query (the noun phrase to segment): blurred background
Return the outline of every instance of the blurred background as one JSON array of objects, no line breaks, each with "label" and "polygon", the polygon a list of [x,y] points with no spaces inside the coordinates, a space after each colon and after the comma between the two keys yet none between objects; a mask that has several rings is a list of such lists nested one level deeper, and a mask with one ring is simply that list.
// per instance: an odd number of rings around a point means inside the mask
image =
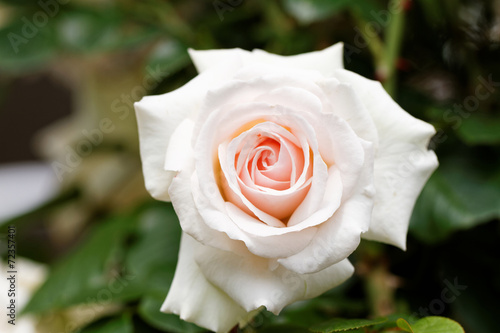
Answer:
[{"label": "blurred background", "polygon": [[[437,134],[431,143],[441,163],[422,192],[412,215],[407,251],[366,241],[351,257],[357,268],[354,278],[318,298],[291,305],[278,317],[262,311],[243,332],[297,332],[333,317],[353,318],[438,315],[450,317],[460,322],[468,333],[498,332],[500,277],[498,242],[500,234],[500,0],[428,0],[283,0],[279,1],[251,0],[170,1],[156,0],[0,0],[0,252],[3,259],[2,274],[7,274],[7,238],[15,227],[18,306],[25,308],[15,327],[6,324],[5,315],[0,323],[1,332],[203,332],[200,328],[158,311],[172,280],[177,258],[180,230],[170,204],[154,202],[144,190],[133,102],[148,94],[159,94],[178,88],[197,74],[187,55],[187,49],[240,48],[249,50],[257,48],[284,55],[320,50],[342,40],[345,46],[344,67],[367,77],[378,80],[405,110],[437,127]],[[401,171],[411,167],[411,161],[401,161]],[[8,302],[2,285],[0,300]]]}]

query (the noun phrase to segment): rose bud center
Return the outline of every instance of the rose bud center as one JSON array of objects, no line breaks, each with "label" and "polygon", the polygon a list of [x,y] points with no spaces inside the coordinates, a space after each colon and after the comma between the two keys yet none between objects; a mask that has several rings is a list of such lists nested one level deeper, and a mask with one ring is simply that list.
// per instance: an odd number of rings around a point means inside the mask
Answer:
[{"label": "rose bud center", "polygon": [[[307,143],[302,142],[292,133],[283,127],[272,122],[265,122],[255,126],[232,139],[228,146],[228,153],[235,151],[234,157],[228,156],[229,161],[234,161],[235,181],[237,186],[223,186],[225,197],[231,202],[247,213],[255,217],[258,210],[284,222],[290,217],[306,196],[311,184],[312,168]],[[232,180],[228,179],[222,182],[229,182]]]}]

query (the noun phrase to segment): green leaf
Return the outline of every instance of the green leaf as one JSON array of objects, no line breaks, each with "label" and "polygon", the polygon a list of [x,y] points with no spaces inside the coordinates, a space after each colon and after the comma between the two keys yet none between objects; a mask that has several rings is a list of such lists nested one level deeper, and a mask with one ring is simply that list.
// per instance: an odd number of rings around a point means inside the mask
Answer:
[{"label": "green leaf", "polygon": [[337,300],[333,299],[325,299],[323,294],[322,296],[307,300],[296,302],[289,305],[277,316],[269,312],[261,312],[268,321],[273,324],[284,324],[305,327],[309,327],[322,322],[328,319],[328,317],[325,318],[324,313],[330,309],[338,307],[342,308],[343,304],[339,305]]},{"label": "green leaf", "polygon": [[122,317],[109,319],[92,324],[79,332],[84,333],[117,333],[115,332],[124,333],[133,333],[133,324],[129,314],[125,314],[121,316]]},{"label": "green leaf", "polygon": [[160,312],[160,308],[165,298],[165,295],[148,295],[141,300],[139,307],[139,315],[150,325],[158,329],[178,333],[184,333],[203,332],[205,330],[193,324],[181,320],[177,315],[171,314],[167,314]]},{"label": "green leaf", "polygon": [[119,299],[129,299],[139,296],[129,292],[133,289],[126,288],[134,278],[129,272],[123,272],[120,265],[123,255],[122,247],[137,221],[131,217],[118,217],[111,220],[101,222],[94,229],[86,241],[62,262],[53,269],[45,282],[34,295],[26,307],[24,312],[39,312],[52,309],[64,308],[75,304],[107,302]]},{"label": "green leaf", "polygon": [[125,265],[135,278],[129,288],[133,288],[145,296],[141,299],[138,312],[142,319],[151,326],[172,332],[199,332],[204,330],[192,324],[181,320],[177,315],[161,313],[160,308],[167,294],[174,275],[179,251],[181,230],[177,217],[171,204],[160,203],[152,206],[139,215],[138,228],[135,242],[129,249]]},{"label": "green leaf", "polygon": [[256,332],[263,333],[306,333],[310,332],[308,329],[298,326],[287,324],[273,324],[261,329],[256,330],[258,331]]},{"label": "green leaf", "polygon": [[495,145],[500,144],[500,118],[496,117],[489,117],[482,115],[473,115],[466,119],[463,119],[463,123],[458,127],[457,132],[458,136],[466,143],[472,145]]},{"label": "green leaf", "polygon": [[58,15],[57,28],[60,42],[64,48],[82,53],[88,52],[114,49],[123,37],[120,32],[120,26],[122,23],[122,19],[118,13],[114,10],[109,9],[104,11],[93,10],[84,8],[64,12]]},{"label": "green leaf", "polygon": [[464,333],[464,331],[460,324],[448,318],[435,316],[426,317],[419,320],[412,325],[413,332],[416,333]]},{"label": "green leaf", "polygon": [[384,322],[380,324],[374,325],[373,327],[369,328],[375,332],[383,332],[390,331],[396,327],[400,327],[398,325],[398,320],[404,320],[406,323],[411,324],[415,322],[416,320],[414,316],[404,314],[396,313],[387,316],[387,321]]},{"label": "green leaf", "polygon": [[37,69],[53,58],[56,54],[56,37],[49,18],[46,24],[35,25],[32,17],[35,14],[27,15],[17,18],[9,25],[0,30],[0,69],[5,71],[16,72],[23,72]]},{"label": "green leaf", "polygon": [[176,215],[171,204],[162,203],[158,203],[147,209],[138,216],[138,229],[135,235],[136,239],[128,250],[126,261],[127,270],[135,277],[132,288],[137,288],[137,292],[143,294],[154,291],[165,297],[168,291],[175,272],[180,242],[181,229]]},{"label": "green leaf", "polygon": [[324,323],[312,327],[309,329],[313,332],[323,333],[338,332],[347,331],[375,325],[380,324],[386,321],[388,319],[384,318],[376,319],[372,320],[368,319],[346,319],[336,318]]},{"label": "green leaf", "polygon": [[410,325],[405,319],[401,318],[398,318],[396,322],[397,326],[406,332],[414,333],[414,332]]},{"label": "green leaf", "polygon": [[500,216],[500,182],[497,173],[480,169],[478,165],[470,163],[471,157],[464,156],[464,158],[456,158],[441,161],[441,165],[430,178],[416,203],[410,225],[410,232],[423,241],[432,242],[440,241],[456,230],[468,229],[489,221]]}]

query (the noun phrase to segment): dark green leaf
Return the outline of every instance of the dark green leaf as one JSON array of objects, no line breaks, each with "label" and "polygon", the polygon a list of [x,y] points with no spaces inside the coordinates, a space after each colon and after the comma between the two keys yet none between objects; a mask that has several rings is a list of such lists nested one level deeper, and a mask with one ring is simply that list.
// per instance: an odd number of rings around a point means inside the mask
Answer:
[{"label": "dark green leaf", "polygon": [[28,14],[24,16],[16,18],[14,22],[0,30],[0,69],[13,72],[34,70],[46,63],[55,55],[56,47],[56,39],[50,19],[48,16],[46,24],[35,24],[33,18],[33,14]]},{"label": "dark green leaf", "polygon": [[118,333],[116,332],[123,333],[133,333],[133,325],[131,320],[130,315],[126,314],[118,318],[114,318],[100,321],[87,327],[80,331],[82,333]]},{"label": "dark green leaf", "polygon": [[119,217],[108,221],[104,221],[95,227],[87,241],[55,268],[50,274],[46,281],[34,295],[25,309],[26,312],[38,312],[58,308],[62,308],[81,303],[103,303],[118,299],[129,299],[138,296],[130,293],[131,289],[126,288],[135,277],[128,272],[122,272],[119,264],[123,257],[122,248],[126,238],[136,223],[135,219],[131,217]]},{"label": "dark green leaf", "polygon": [[167,293],[175,271],[180,243],[181,229],[175,212],[170,204],[161,203],[153,206],[140,214],[138,221],[138,229],[136,233],[137,240],[129,249],[126,261],[126,265],[127,269],[135,278],[131,287],[136,288],[142,293],[146,293],[151,290],[156,291],[165,297]]},{"label": "dark green leaf", "polygon": [[431,242],[438,241],[446,237],[455,230],[471,228],[481,223],[487,222],[494,218],[500,217],[500,182],[489,172],[479,170],[476,166],[469,164],[467,160],[442,160],[440,166],[429,180],[416,203],[410,226],[410,231],[421,240]]},{"label": "dark green leaf", "polygon": [[313,332],[323,333],[340,332],[344,331],[357,329],[365,327],[371,326],[385,322],[388,319],[384,318],[371,320],[369,319],[346,319],[336,318],[324,323],[312,327],[309,329]]},{"label": "dark green leaf", "polygon": [[196,325],[181,320],[177,315],[171,314],[167,314],[160,312],[160,308],[165,298],[165,295],[150,295],[143,298],[139,306],[139,315],[148,323],[154,327],[162,330],[166,330],[170,332],[181,333],[203,332],[205,330],[196,326]]},{"label": "dark green leaf", "polygon": [[257,332],[262,333],[306,333],[310,332],[308,329],[301,327],[288,324],[281,324],[283,325],[273,324],[275,325],[270,325],[262,329],[258,329]]},{"label": "dark green leaf", "polygon": [[322,297],[318,297],[316,298],[294,303],[288,306],[280,313],[279,317],[274,316],[273,314],[269,314],[269,318],[277,323],[283,324],[283,323],[300,326],[309,327],[315,324],[325,321],[328,317],[325,318],[323,313],[329,309],[335,308],[340,309],[347,309],[351,304],[344,304],[341,299],[326,299]]},{"label": "dark green leaf", "polygon": [[[461,257],[471,264],[466,264],[459,268],[453,267],[460,278],[458,281],[460,285],[467,286],[467,290],[456,293],[457,297],[451,304],[452,310],[454,315],[467,330],[467,332],[496,332],[498,327],[498,311],[489,311],[489,309],[496,309],[498,305],[498,297],[500,289],[498,282],[500,279],[500,270],[498,267],[498,255],[494,254],[498,237],[498,233],[492,235],[495,240],[492,246],[488,246],[489,253],[483,254],[477,250],[473,255],[481,259],[474,258],[470,259],[462,255]],[[476,272],[487,272],[487,278]],[[470,248],[476,248],[471,244]],[[451,277],[450,281],[455,281]],[[481,248],[482,244],[477,246]],[[480,243],[481,239],[476,242]]]},{"label": "dark green leaf", "polygon": [[168,292],[175,271],[180,242],[181,229],[174,210],[171,205],[162,203],[145,210],[139,217],[139,221],[136,242],[130,247],[127,259],[127,267],[135,277],[132,287],[146,295],[141,299],[139,307],[139,314],[145,322],[157,328],[174,332],[198,332],[203,330],[192,324],[182,321],[177,315],[161,313],[160,308]]},{"label": "dark green leaf", "polygon": [[458,127],[457,132],[461,139],[468,144],[475,145],[483,144],[490,145],[500,144],[500,118],[489,117],[478,115],[474,115],[466,119],[463,119],[463,123]]}]

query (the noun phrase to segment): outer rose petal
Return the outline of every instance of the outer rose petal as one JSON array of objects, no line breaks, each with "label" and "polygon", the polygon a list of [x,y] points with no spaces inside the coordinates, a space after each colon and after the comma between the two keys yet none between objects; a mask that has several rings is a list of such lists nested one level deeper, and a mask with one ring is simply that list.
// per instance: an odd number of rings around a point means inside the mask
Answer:
[{"label": "outer rose petal", "polygon": [[166,156],[164,168],[167,171],[174,171],[179,172],[183,170],[193,157],[193,154],[191,144],[191,140],[194,124],[194,122],[190,119],[184,119],[174,131],[171,136],[166,153]]},{"label": "outer rose petal", "polygon": [[290,56],[284,56],[268,53],[262,50],[255,49],[251,52],[240,49],[201,50],[194,50],[190,49],[189,53],[193,62],[200,73],[212,67],[224,62],[238,58],[242,60],[245,65],[256,63],[265,63],[282,67],[288,67],[296,69],[317,70],[327,77],[331,76],[335,70],[343,68],[343,43],[338,43],[323,50],[306,53]]},{"label": "outer rose petal", "polygon": [[352,72],[340,70],[334,74],[340,81],[350,83],[371,115],[377,128],[379,137],[379,147],[375,157],[374,170],[374,181],[376,193],[372,219],[369,231],[363,235],[364,238],[392,244],[405,250],[406,244],[406,237],[410,218],[414,204],[424,184],[438,165],[435,153],[427,148],[430,139],[436,132],[431,125],[413,117],[405,111],[388,95],[379,82],[370,80]]},{"label": "outer rose petal", "polygon": [[248,318],[252,316],[218,288],[213,285],[206,279],[193,258],[198,251],[202,250],[205,247],[189,236],[183,233],[182,237],[178,263],[176,269],[175,276],[166,299],[161,308],[161,312],[178,314],[181,319],[192,322],[200,326],[216,332],[226,333],[239,322],[246,322]]},{"label": "outer rose petal", "polygon": [[183,166],[184,168],[173,180],[169,189],[170,197],[183,231],[203,244],[238,253],[244,252],[248,251],[242,242],[235,241],[231,239],[224,233],[213,229],[207,226],[200,215],[196,207],[193,196],[191,184],[191,180],[194,169],[194,162],[192,157],[189,162]]},{"label": "outer rose petal", "polygon": [[359,137],[374,144],[374,148],[378,149],[378,136],[376,127],[370,114],[354,90],[349,84],[341,83],[337,80],[332,78],[316,83],[321,87],[328,98],[328,103],[331,108],[331,112],[345,120]]},{"label": "outer rose petal", "polygon": [[236,254],[208,247],[204,247],[202,251],[197,252],[195,259],[204,275],[212,283],[224,291],[242,307],[249,312],[264,306],[270,311],[277,315],[286,306],[296,301],[315,297],[340,284],[352,275],[354,268],[347,259],[346,259],[319,272],[311,274],[299,274],[286,270],[282,265],[276,265],[275,261],[253,256],[240,256]]},{"label": "outer rose petal", "polygon": [[241,60],[244,65],[247,61],[251,61],[251,52],[242,49],[236,48],[231,49],[225,49],[203,50],[198,50],[188,49],[188,52],[198,72],[201,73],[207,70],[211,67],[217,66],[218,64],[225,63],[229,61]]},{"label": "outer rose petal", "polygon": [[168,188],[176,172],[164,170],[166,152],[170,138],[176,128],[184,119],[193,117],[199,108],[208,88],[220,82],[227,81],[242,63],[234,62],[211,70],[199,75],[182,87],[172,92],[156,96],[147,96],[134,104],[138,123],[140,144],[140,151],[146,188],[155,199],[169,201]]},{"label": "outer rose petal", "polygon": [[267,63],[272,65],[297,69],[314,70],[321,72],[326,77],[331,77],[336,69],[343,69],[343,43],[339,42],[329,47],[319,51],[315,51],[291,56],[283,56],[269,53],[263,50],[258,50],[260,49],[253,50],[253,54],[257,62]]}]

